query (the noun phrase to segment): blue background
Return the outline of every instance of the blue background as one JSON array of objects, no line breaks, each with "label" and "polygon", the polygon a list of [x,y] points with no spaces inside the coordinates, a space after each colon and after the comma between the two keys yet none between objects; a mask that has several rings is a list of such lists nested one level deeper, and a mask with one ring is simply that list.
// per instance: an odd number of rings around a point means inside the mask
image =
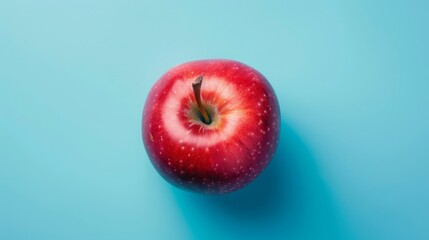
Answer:
[{"label": "blue background", "polygon": [[[87,0],[73,1],[4,1],[0,6],[0,239],[329,239],[429,239],[429,139],[428,2],[415,0],[347,1],[114,1]],[[167,184],[151,166],[143,147],[140,134],[141,113],[145,99],[152,85],[168,69],[183,62],[206,58],[228,58],[241,61],[259,70],[269,79],[276,91],[281,105],[282,125],[280,147],[272,163],[256,181],[241,191],[225,196],[204,196],[181,191]]]}]

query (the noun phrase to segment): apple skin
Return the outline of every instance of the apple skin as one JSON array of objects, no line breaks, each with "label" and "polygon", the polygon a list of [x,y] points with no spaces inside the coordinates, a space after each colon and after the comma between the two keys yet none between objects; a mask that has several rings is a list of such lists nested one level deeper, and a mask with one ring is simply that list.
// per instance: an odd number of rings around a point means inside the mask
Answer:
[{"label": "apple skin", "polygon": [[[221,194],[235,191],[247,185],[258,176],[269,163],[273,156],[277,147],[280,129],[280,113],[278,101],[273,89],[264,76],[254,69],[238,61],[219,59],[213,59],[188,62],[172,68],[159,79],[152,88],[148,96],[143,110],[142,131],[143,141],[148,155],[152,163],[159,173],[170,183],[180,188],[196,192],[210,194]],[[201,91],[202,102],[214,121],[209,125],[205,124],[200,118],[196,117],[196,98],[192,89],[192,84],[198,76],[204,76]]]}]

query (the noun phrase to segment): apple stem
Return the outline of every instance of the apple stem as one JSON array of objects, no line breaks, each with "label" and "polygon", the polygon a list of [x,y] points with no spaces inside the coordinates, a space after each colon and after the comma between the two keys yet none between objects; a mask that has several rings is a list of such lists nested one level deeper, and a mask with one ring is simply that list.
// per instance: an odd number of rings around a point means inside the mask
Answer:
[{"label": "apple stem", "polygon": [[201,90],[203,78],[202,74],[195,79],[195,80],[192,85],[193,90],[198,107],[201,114],[203,118],[203,122],[206,124],[210,124],[212,122],[210,118],[202,104],[201,97]]}]

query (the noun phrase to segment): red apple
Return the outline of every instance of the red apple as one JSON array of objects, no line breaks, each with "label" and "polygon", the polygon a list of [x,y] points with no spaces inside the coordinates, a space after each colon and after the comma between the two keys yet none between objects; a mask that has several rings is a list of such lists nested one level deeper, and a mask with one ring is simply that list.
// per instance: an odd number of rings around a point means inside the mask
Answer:
[{"label": "red apple", "polygon": [[146,101],[143,113],[142,134],[145,147],[150,159],[157,170],[167,181],[181,188],[202,193],[220,194],[234,191],[241,188],[249,183],[258,176],[269,163],[273,156],[278,143],[280,122],[279,104],[274,91],[264,76],[254,69],[240,62],[229,60],[201,60],[182,64],[171,69],[160,78],[152,88]]}]

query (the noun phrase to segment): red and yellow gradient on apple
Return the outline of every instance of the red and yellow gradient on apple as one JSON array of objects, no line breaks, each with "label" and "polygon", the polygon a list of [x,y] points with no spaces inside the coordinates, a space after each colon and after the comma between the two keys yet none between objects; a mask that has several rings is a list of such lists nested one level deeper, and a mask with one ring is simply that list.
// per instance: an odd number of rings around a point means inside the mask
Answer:
[{"label": "red and yellow gradient on apple", "polygon": [[240,62],[229,60],[201,60],[186,63],[173,68],[163,75],[156,83],[151,90],[145,104],[143,115],[142,131],[144,144],[150,159],[157,170],[167,181],[181,188],[202,193],[217,194],[232,192],[245,186],[258,176],[269,163],[275,152],[278,143],[280,122],[280,115],[278,101],[274,91],[265,77],[254,69]]}]

